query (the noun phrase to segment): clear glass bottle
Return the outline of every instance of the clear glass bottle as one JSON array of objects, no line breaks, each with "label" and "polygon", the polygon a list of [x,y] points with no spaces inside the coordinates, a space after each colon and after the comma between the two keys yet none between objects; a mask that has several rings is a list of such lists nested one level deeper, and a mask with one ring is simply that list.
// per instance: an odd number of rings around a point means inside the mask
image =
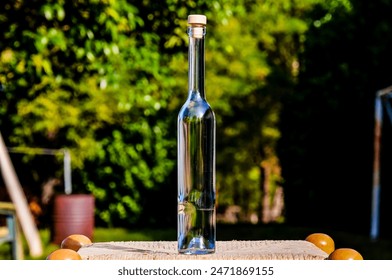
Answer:
[{"label": "clear glass bottle", "polygon": [[216,124],[214,112],[206,100],[205,93],[205,62],[204,47],[207,18],[203,15],[189,15],[188,20],[189,50],[189,80],[188,97],[181,109],[178,116],[177,132],[178,194],[178,252],[185,254],[203,254],[214,253],[216,237],[215,226],[216,222],[215,215],[215,200],[216,196],[215,179],[215,147]]}]

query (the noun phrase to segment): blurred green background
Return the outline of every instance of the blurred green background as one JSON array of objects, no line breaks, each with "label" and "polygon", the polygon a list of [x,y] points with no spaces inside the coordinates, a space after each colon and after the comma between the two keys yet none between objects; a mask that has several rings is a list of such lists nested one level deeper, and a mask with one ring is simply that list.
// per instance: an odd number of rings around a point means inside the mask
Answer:
[{"label": "blurred green background", "polygon": [[[155,1],[95,0],[3,0],[0,9],[0,130],[7,146],[14,149],[11,157],[29,202],[34,206],[37,226],[44,231],[51,225],[50,205],[42,197],[63,193],[63,154],[42,155],[43,149],[70,149],[72,157],[72,177],[73,193],[89,193],[95,197],[95,223],[98,228],[176,228],[176,122],[178,112],[187,95],[187,48],[186,19],[189,14],[202,13],[208,17],[206,44],[206,95],[217,116],[217,207],[219,222],[259,226],[271,225],[344,232],[368,240],[371,216],[374,114],[374,99],[376,91],[392,84],[391,70],[392,24],[390,17],[392,1],[324,0]],[[392,196],[388,171],[391,165],[391,126],[386,118],[382,141],[381,182],[380,239],[391,240],[391,231],[388,226],[389,200]],[[0,179],[0,201],[9,199],[4,184]],[[391,257],[379,251],[380,258]]]}]

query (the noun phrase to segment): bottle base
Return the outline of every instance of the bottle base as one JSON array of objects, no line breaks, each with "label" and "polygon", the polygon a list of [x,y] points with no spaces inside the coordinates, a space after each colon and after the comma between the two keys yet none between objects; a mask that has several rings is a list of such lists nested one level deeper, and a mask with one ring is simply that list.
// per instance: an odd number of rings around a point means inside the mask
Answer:
[{"label": "bottle base", "polygon": [[[202,237],[194,237],[191,241],[187,246],[181,245],[179,243],[179,248],[178,250],[180,254],[193,255],[198,255],[211,254],[215,252],[215,246],[211,246],[207,247],[206,244],[206,240]],[[210,245],[212,245],[211,242]]]},{"label": "bottle base", "polygon": [[207,250],[205,249],[201,249],[191,248],[189,249],[179,250],[179,254],[190,255],[203,255],[216,253],[214,249]]}]

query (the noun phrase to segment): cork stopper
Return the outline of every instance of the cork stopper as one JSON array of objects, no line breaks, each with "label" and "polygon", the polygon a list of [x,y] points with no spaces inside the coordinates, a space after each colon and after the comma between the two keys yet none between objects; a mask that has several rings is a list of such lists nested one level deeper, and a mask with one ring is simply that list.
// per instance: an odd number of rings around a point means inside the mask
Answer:
[{"label": "cork stopper", "polygon": [[207,21],[207,17],[204,15],[195,14],[193,15],[189,15],[188,18],[188,23],[190,26],[190,30],[192,31],[188,34],[192,37],[195,38],[202,39],[205,34],[205,28]]},{"label": "cork stopper", "polygon": [[188,24],[193,25],[204,25],[204,27],[207,23],[207,17],[205,15],[195,14],[193,15],[189,15],[188,18]]}]

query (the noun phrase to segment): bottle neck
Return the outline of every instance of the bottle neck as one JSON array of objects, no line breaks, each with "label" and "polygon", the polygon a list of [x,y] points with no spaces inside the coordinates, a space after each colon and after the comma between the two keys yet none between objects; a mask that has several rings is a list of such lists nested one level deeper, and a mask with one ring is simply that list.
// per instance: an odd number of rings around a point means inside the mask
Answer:
[{"label": "bottle neck", "polygon": [[205,65],[204,42],[206,30],[205,26],[188,26],[189,44],[189,55],[188,59],[189,67],[189,94],[195,93],[199,93],[202,98],[205,98],[205,89],[204,85],[205,75]]}]

